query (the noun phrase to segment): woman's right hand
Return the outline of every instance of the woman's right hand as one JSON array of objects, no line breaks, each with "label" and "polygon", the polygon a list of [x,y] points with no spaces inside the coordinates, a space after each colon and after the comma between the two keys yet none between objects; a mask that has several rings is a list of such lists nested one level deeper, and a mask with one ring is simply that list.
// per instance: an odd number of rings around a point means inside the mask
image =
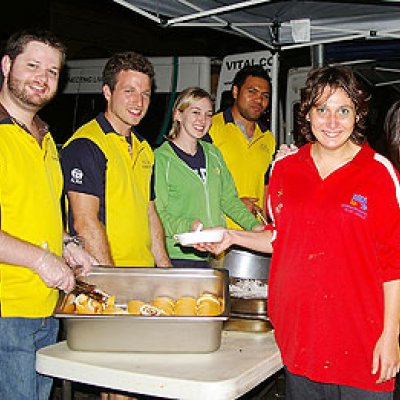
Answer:
[{"label": "woman's right hand", "polygon": [[[206,243],[202,243],[194,244],[193,247],[198,250],[200,251],[214,253],[212,254],[218,255],[228,248],[233,244],[231,239],[230,231],[225,229],[224,230],[223,236],[220,242]],[[219,230],[224,229],[219,227],[220,228],[215,228],[205,229],[208,230]]]}]

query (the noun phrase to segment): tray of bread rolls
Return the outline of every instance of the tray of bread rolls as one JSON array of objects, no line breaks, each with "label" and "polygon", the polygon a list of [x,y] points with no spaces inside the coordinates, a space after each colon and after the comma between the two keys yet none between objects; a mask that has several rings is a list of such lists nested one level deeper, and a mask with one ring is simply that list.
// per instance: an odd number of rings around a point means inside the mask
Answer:
[{"label": "tray of bread rolls", "polygon": [[220,347],[222,326],[230,315],[229,278],[227,270],[208,268],[173,268],[107,267],[98,266],[92,269],[89,275],[80,279],[103,296],[92,296],[93,290],[77,290],[69,294],[61,294],[54,313],[55,316],[62,319],[65,326],[67,344],[71,350],[88,351],[154,352],[171,353],[205,353],[215,351]]}]

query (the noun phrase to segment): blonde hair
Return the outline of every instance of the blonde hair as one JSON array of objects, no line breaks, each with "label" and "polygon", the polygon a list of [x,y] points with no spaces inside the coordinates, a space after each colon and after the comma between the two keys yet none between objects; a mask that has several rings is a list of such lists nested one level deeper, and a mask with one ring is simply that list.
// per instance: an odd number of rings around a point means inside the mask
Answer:
[{"label": "blonde hair", "polygon": [[189,87],[180,93],[175,102],[173,108],[172,112],[172,116],[173,120],[171,129],[167,135],[167,139],[175,139],[178,135],[180,131],[180,122],[175,119],[175,115],[177,111],[182,112],[190,106],[196,101],[206,98],[210,100],[211,104],[213,103],[211,96],[207,91],[201,88],[197,87]]}]

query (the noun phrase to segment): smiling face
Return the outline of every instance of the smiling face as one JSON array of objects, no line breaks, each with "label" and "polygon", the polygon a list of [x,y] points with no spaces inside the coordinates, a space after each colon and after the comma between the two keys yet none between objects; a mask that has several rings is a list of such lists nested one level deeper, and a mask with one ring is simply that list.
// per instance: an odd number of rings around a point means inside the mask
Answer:
[{"label": "smiling face", "polygon": [[239,90],[238,86],[234,86],[232,92],[235,102],[233,109],[238,111],[239,115],[244,119],[250,121],[258,121],[263,113],[267,108],[269,104],[270,94],[270,87],[269,82],[262,78],[253,76],[248,76]]},{"label": "smiling face", "polygon": [[103,88],[103,92],[108,104],[107,107],[106,116],[116,130],[121,134],[127,134],[131,127],[138,125],[147,112],[151,95],[151,81],[148,75],[134,70],[123,70],[119,72],[113,92],[107,84]]},{"label": "smiling face", "polygon": [[20,54],[12,61],[9,56],[4,56],[2,62],[2,66],[5,78],[5,88],[11,100],[23,108],[35,112],[41,108],[46,104],[55,96],[57,89],[62,59],[62,56],[59,50],[43,43],[36,41],[31,41],[25,47],[24,51]]},{"label": "smiling face", "polygon": [[182,111],[176,109],[174,119],[180,123],[180,129],[178,135],[178,137],[197,140],[202,138],[208,131],[211,124],[211,120],[213,111],[211,101],[207,98],[203,98],[201,99],[195,100]]},{"label": "smiling face", "polygon": [[344,90],[340,88],[332,90],[330,87],[326,87],[323,91],[317,103],[311,109],[307,116],[311,126],[311,130],[317,140],[316,145],[325,150],[333,151],[342,150],[351,145],[350,137],[354,130],[356,119],[356,112],[354,103],[348,96]]}]

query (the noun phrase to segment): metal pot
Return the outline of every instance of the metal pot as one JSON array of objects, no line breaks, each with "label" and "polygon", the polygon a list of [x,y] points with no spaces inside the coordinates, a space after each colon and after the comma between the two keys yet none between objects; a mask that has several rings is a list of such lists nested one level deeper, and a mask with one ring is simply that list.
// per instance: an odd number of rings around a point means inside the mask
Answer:
[{"label": "metal pot", "polygon": [[267,254],[249,251],[235,248],[228,251],[224,257],[222,266],[229,271],[229,276],[232,277],[244,279],[257,279],[266,280],[268,279],[271,257],[271,256]]}]

